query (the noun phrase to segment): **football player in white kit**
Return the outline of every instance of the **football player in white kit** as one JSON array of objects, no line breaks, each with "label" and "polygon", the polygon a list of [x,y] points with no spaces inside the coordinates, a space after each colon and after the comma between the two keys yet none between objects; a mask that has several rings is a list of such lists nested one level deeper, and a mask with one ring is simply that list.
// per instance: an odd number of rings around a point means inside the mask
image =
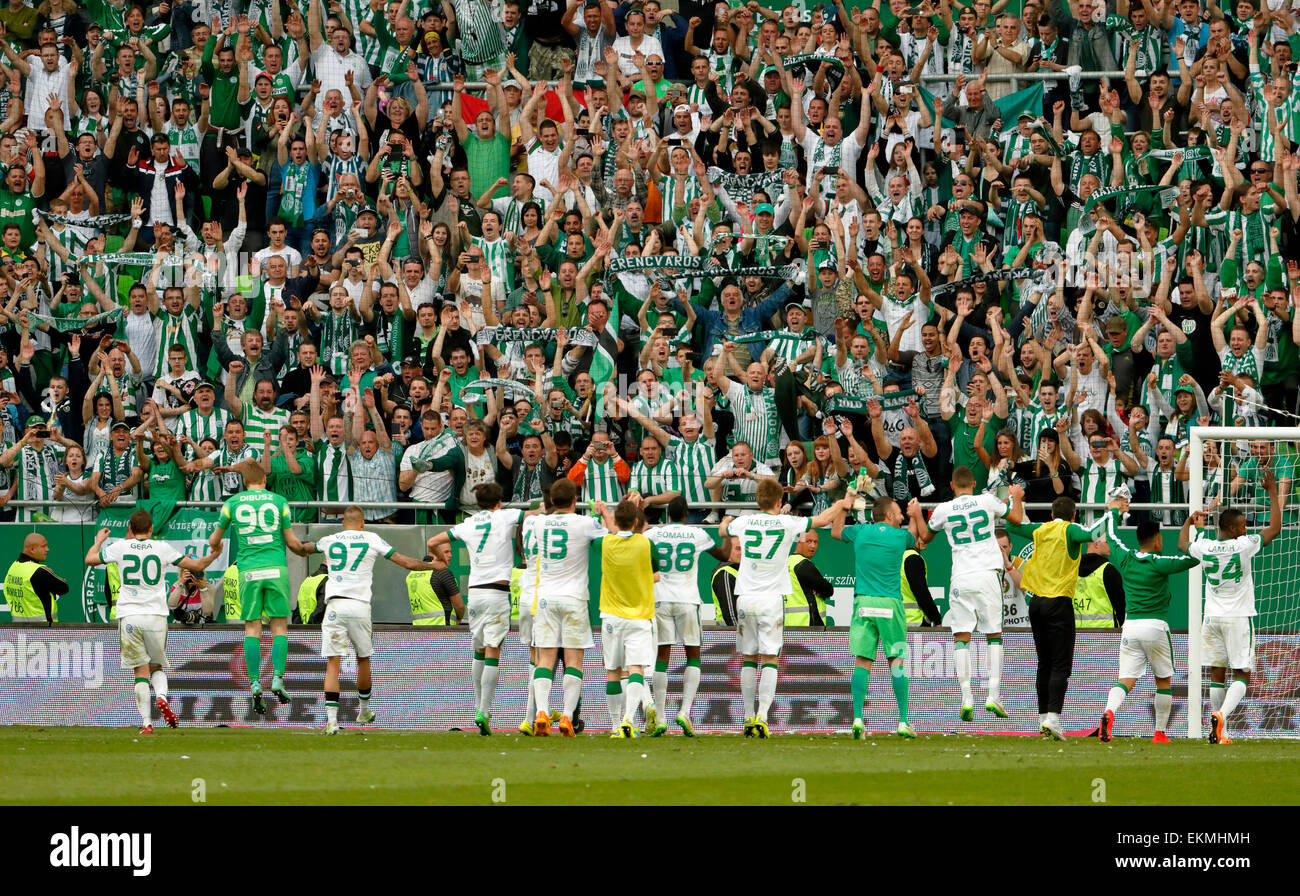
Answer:
[{"label": "football player in white kit", "polygon": [[164,540],[152,540],[153,522],[148,511],[136,509],[128,520],[128,538],[103,546],[111,534],[109,529],[100,529],[83,561],[89,566],[117,563],[121,582],[116,608],[120,642],[121,666],[135,672],[135,700],[142,721],[141,734],[152,734],[150,695],[151,684],[156,698],[155,703],[167,726],[178,727],[178,718],[168,704],[167,674],[163,670],[169,666],[165,652],[169,611],[164,571],[173,565],[200,574],[220,555],[215,551],[201,558],[185,556]]},{"label": "football player in white kit", "polygon": [[800,535],[810,529],[828,526],[846,510],[839,502],[812,518],[779,514],[784,492],[776,479],[761,479],[758,484],[756,497],[760,512],[735,519],[726,516],[718,530],[724,540],[728,535],[741,541],[742,557],[736,582],[737,650],[742,656],[741,683],[745,736],[768,737],[767,713],[775,696],[777,681],[777,658],[783,644],[784,597],[790,590],[789,555]]},{"label": "football player in white kit", "polygon": [[325,735],[338,735],[339,676],[342,657],[353,647],[357,658],[357,686],[360,703],[357,724],[365,725],[375,721],[375,714],[370,707],[372,684],[370,657],[373,653],[371,609],[374,565],[378,559],[385,558],[410,571],[431,571],[436,567],[431,563],[400,554],[380,536],[364,529],[364,511],[353,504],[345,508],[342,520],[343,530],[315,541],[315,551],[324,555],[328,573],[325,594],[326,606],[322,628],[322,655],[327,661],[324,687],[327,718]]},{"label": "football player in white kit", "polygon": [[[1191,536],[1184,528],[1179,547],[1201,562],[1204,586],[1202,637],[1203,660],[1211,666],[1210,702],[1212,711],[1209,738],[1210,743],[1230,744],[1225,722],[1245,696],[1254,664],[1253,618],[1256,614],[1251,560],[1282,531],[1283,514],[1277,480],[1270,472],[1265,472],[1263,480],[1270,507],[1269,524],[1257,534],[1247,534],[1245,513],[1233,507],[1220,512],[1218,539],[1199,532],[1189,547],[1185,542]],[[1205,522],[1204,512],[1194,515],[1194,525],[1199,529]],[[1225,690],[1226,674],[1230,667],[1234,672],[1234,681]]]},{"label": "football player in white kit", "polygon": [[[653,679],[654,704],[667,713],[668,665],[673,644],[683,644],[686,657],[681,705],[675,721],[687,737],[695,736],[690,717],[693,700],[700,682],[700,656],[701,648],[700,597],[697,579],[699,559],[703,553],[712,554],[721,564],[729,561],[731,549],[730,538],[724,537],[721,546],[715,546],[712,536],[702,528],[683,524],[689,511],[686,500],[679,493],[666,506],[667,523],[647,529],[645,533],[652,543],[655,566],[660,578],[654,587],[658,650]],[[667,726],[661,718],[650,735],[657,738],[667,732]]]},{"label": "football player in white kit", "polygon": [[[529,650],[529,675],[527,681],[527,701],[525,717],[517,729],[526,736],[534,735],[533,722],[535,710],[534,692],[532,682],[537,660],[537,650],[533,645],[532,633],[534,616],[533,609],[536,598],[536,586],[538,574],[536,541],[533,529],[537,520],[537,516],[527,516],[520,525],[520,553],[523,559],[523,566],[519,576],[518,611],[518,634],[520,645]],[[543,494],[545,511],[549,512],[549,492]]]},{"label": "football player in white kit", "polygon": [[533,682],[537,711],[534,721],[534,734],[547,737],[550,729],[549,706],[555,664],[559,650],[564,649],[563,709],[557,726],[564,737],[576,736],[571,719],[581,696],[583,658],[585,650],[594,646],[589,613],[588,556],[590,544],[608,534],[607,524],[613,526],[612,516],[603,502],[596,502],[593,509],[601,518],[580,516],[575,513],[577,491],[573,482],[565,477],[553,483],[550,490],[552,513],[538,518],[533,528],[538,554],[537,596],[532,635],[538,655]]},{"label": "football player in white kit", "polygon": [[498,680],[500,653],[510,627],[511,609],[509,591],[514,558],[515,532],[524,517],[524,510],[501,508],[503,491],[499,483],[489,482],[474,487],[478,507],[484,508],[452,528],[437,534],[428,540],[429,550],[452,539],[462,542],[469,552],[470,572],[467,600],[473,651],[473,676],[475,696],[475,723],[482,735],[490,735],[491,708]]},{"label": "football player in white kit", "polygon": [[[954,636],[954,657],[962,698],[960,720],[973,722],[974,710],[971,677],[970,638],[977,627],[986,637],[988,648],[988,690],[985,709],[999,718],[1008,718],[1000,702],[1000,688],[1003,659],[1002,631],[1003,617],[1003,597],[1001,575],[1004,569],[1004,558],[995,534],[998,520],[1008,519],[1013,523],[1021,523],[1023,490],[1018,486],[1011,486],[1011,501],[1009,505],[990,493],[974,494],[975,478],[968,466],[958,466],[950,477],[955,499],[939,504],[933,511],[927,525],[932,532],[946,531],[951,546],[952,562],[949,610],[944,620]],[[926,542],[931,534],[923,531]]]}]

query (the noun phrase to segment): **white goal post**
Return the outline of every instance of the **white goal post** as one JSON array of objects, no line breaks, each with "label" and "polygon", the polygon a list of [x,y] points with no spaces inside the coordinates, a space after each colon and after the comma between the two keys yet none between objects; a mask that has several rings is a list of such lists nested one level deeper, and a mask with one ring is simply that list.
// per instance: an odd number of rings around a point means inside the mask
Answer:
[{"label": "white goal post", "polygon": [[[1300,427],[1213,427],[1195,426],[1190,429],[1188,465],[1188,499],[1191,513],[1205,509],[1206,486],[1205,447],[1207,442],[1222,443],[1249,442],[1259,440],[1270,442],[1300,442]],[[1188,575],[1188,606],[1187,735],[1189,739],[1202,737],[1203,686],[1202,677],[1202,648],[1203,574],[1199,564],[1190,569]],[[1225,495],[1232,476],[1224,473],[1221,480]],[[1221,454],[1220,469],[1226,471],[1230,458]]]}]

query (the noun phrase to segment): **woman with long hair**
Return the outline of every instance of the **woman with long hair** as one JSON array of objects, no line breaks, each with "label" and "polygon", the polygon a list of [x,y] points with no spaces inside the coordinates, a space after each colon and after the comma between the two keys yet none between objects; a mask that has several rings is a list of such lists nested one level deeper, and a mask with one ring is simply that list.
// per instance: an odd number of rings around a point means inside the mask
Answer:
[{"label": "woman with long hair", "polygon": [[842,498],[846,489],[846,480],[852,470],[840,451],[837,439],[824,435],[814,439],[812,457],[807,463],[802,479],[808,492],[812,495],[811,515],[816,515],[829,508],[833,502]]},{"label": "woman with long hair", "polygon": [[808,502],[811,497],[803,481],[809,464],[807,450],[803,442],[791,441],[782,450],[782,462],[779,477],[785,497],[785,502],[795,513],[797,507]]},{"label": "woman with long hair", "polygon": [[70,445],[64,454],[64,471],[56,474],[54,479],[53,500],[68,504],[53,507],[51,515],[56,522],[67,523],[90,523],[97,519],[99,511],[97,498],[93,490],[86,462],[86,454],[82,446]]},{"label": "woman with long hair", "polygon": [[446,291],[447,276],[450,270],[450,261],[453,241],[451,228],[444,222],[434,223],[430,239],[433,250],[426,259],[429,278],[433,281],[436,293]]},{"label": "woman with long hair", "polygon": [[1012,429],[1003,427],[996,435],[993,454],[984,448],[987,427],[993,416],[993,406],[986,403],[975,437],[975,449],[980,461],[990,473],[984,491],[998,493],[1000,498],[1004,493],[1000,489],[1010,486],[1014,467],[1023,460],[1024,454]]},{"label": "woman with long hair", "polygon": [[109,448],[112,427],[116,421],[124,419],[124,412],[114,386],[110,383],[107,388],[115,391],[99,391],[100,381],[113,379],[105,364],[83,400],[83,420],[85,427],[82,443],[88,466],[93,467],[96,463],[100,454]]},{"label": "woman with long hair", "polygon": [[[1073,474],[1060,449],[1061,435],[1057,428],[1044,428],[1038,437],[1036,458],[1023,460],[1013,467],[1013,481],[1025,488],[1024,503],[1029,504],[1049,504],[1062,496],[1076,497],[1072,482]],[[1034,522],[1046,522],[1051,518],[1050,509],[1027,510],[1028,517]]]}]

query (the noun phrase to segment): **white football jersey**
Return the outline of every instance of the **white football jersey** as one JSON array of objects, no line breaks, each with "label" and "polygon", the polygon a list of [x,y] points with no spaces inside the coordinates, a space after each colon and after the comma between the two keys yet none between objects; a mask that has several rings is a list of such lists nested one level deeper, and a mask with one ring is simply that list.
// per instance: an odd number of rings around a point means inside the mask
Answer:
[{"label": "white football jersey", "polygon": [[1259,534],[1247,534],[1234,539],[1221,540],[1201,535],[1190,544],[1189,555],[1201,562],[1204,585],[1204,616],[1247,617],[1256,615],[1252,565],[1252,558],[1263,548]]},{"label": "white football jersey", "polygon": [[166,617],[169,612],[167,601],[168,588],[163,574],[185,556],[170,543],[160,540],[123,539],[101,547],[101,558],[106,563],[117,563],[121,584],[116,604],[118,617],[130,615],[154,615]]},{"label": "white football jersey", "polygon": [[452,528],[448,534],[467,545],[470,561],[469,587],[509,581],[514,564],[514,542],[515,532],[523,516],[523,511],[518,509],[481,510]]},{"label": "white football jersey", "polygon": [[759,512],[732,520],[728,526],[727,533],[740,540],[742,548],[742,560],[739,567],[735,592],[737,598],[748,596],[765,596],[780,604],[784,595],[792,592],[788,560],[789,556],[800,535],[810,529],[811,518]]},{"label": "white football jersey", "polygon": [[1003,568],[1002,554],[994,533],[997,520],[1005,517],[1009,507],[991,493],[976,495],[963,495],[938,505],[933,511],[928,523],[933,531],[946,531],[951,545],[953,579],[970,572],[991,570],[1001,572]]},{"label": "white football jersey", "polygon": [[535,526],[540,517],[531,515],[523,520],[520,527],[524,562],[524,569],[520,579],[520,606],[531,606],[535,598],[538,573],[537,548]]},{"label": "white football jersey", "polygon": [[377,534],[366,530],[343,530],[320,539],[316,543],[316,550],[325,556],[328,572],[326,587],[326,599],[347,598],[370,603],[372,598],[373,569],[376,561],[391,556],[395,549]]},{"label": "white football jersey", "polygon": [[566,513],[555,513],[538,519],[533,531],[536,540],[539,559],[539,574],[537,584],[537,599],[542,600],[568,600],[586,603],[589,599],[588,584],[588,551],[591,543],[609,534],[598,517]]},{"label": "white football jersey", "polygon": [[684,603],[697,605],[701,603],[697,578],[700,555],[714,547],[713,538],[703,528],[676,523],[671,523],[647,529],[644,534],[651,540],[655,567],[661,578],[654,586],[655,603]]}]

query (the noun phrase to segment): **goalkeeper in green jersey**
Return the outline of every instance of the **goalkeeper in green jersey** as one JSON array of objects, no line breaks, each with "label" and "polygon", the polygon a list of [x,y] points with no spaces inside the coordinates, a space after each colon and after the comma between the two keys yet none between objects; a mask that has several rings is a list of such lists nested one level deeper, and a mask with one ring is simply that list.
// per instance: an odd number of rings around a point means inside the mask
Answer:
[{"label": "goalkeeper in green jersey", "polygon": [[288,505],[283,497],[266,490],[266,473],[257,461],[246,460],[231,469],[242,476],[246,489],[228,499],[222,507],[217,527],[208,540],[213,553],[219,552],[227,530],[232,527],[242,607],[240,615],[245,627],[244,650],[254,713],[265,714],[265,705],[260,679],[262,617],[268,616],[273,635],[272,650],[273,678],[271,690],[283,705],[290,700],[283,681],[288,654],[287,627],[290,611],[289,575],[286,560],[285,547],[302,557],[314,553],[314,543],[300,541],[291,529],[292,520]]},{"label": "goalkeeper in green jersey", "polygon": [[[1118,682],[1111,690],[1098,729],[1099,740],[1105,744],[1111,741],[1116,712],[1149,663],[1158,688],[1154,697],[1155,728],[1153,743],[1170,743],[1165,731],[1170,715],[1172,699],[1173,654],[1167,619],[1171,598],[1169,578],[1198,564],[1197,560],[1184,554],[1161,555],[1163,541],[1159,523],[1152,519],[1137,526],[1138,551],[1134,551],[1119,539],[1118,522],[1128,510],[1128,499],[1117,498],[1111,501],[1102,530],[1111,550],[1110,560],[1120,572],[1124,582],[1127,615],[1122,628]],[[1184,542],[1194,519],[1190,517],[1183,523],[1181,538]]]}]

